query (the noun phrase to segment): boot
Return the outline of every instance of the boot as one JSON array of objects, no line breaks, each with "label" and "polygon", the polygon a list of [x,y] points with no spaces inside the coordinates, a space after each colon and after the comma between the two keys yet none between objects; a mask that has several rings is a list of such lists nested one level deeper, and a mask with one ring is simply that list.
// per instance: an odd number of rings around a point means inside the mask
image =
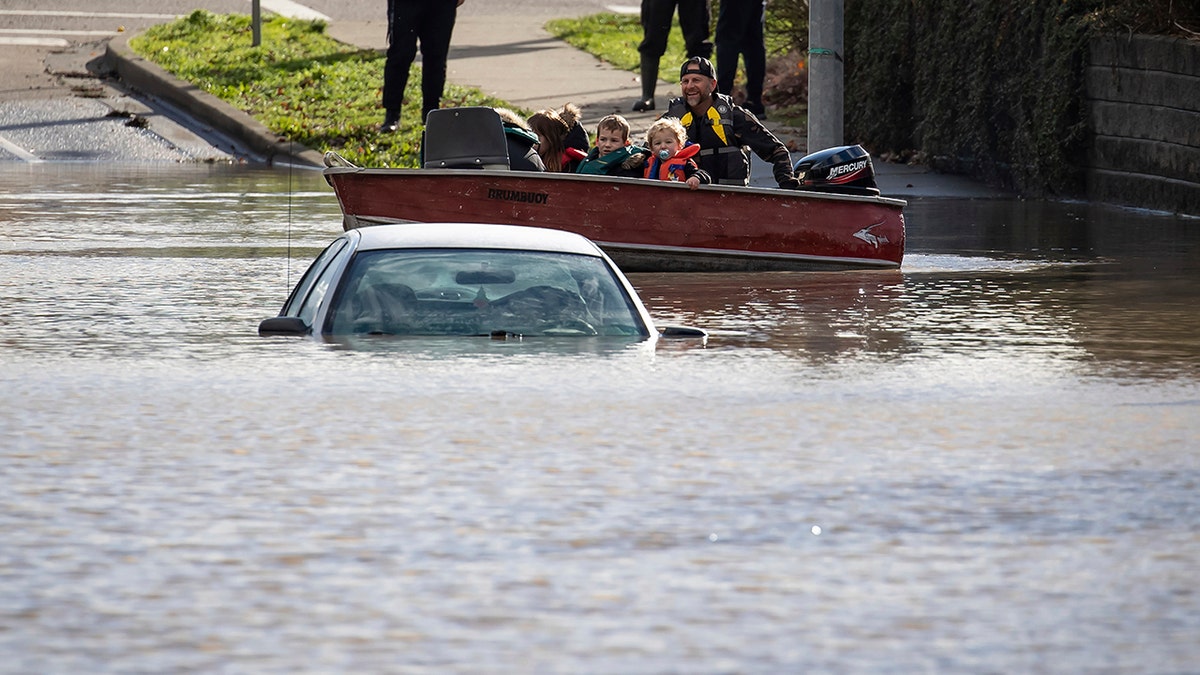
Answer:
[{"label": "boot", "polygon": [[653,111],[655,108],[654,97],[658,74],[658,61],[651,62],[648,58],[643,57],[641,63],[642,98],[635,102],[632,107],[633,111],[638,112]]},{"label": "boot", "polygon": [[385,115],[385,120],[378,130],[383,133],[393,133],[397,131],[400,117],[400,109],[387,109]]}]

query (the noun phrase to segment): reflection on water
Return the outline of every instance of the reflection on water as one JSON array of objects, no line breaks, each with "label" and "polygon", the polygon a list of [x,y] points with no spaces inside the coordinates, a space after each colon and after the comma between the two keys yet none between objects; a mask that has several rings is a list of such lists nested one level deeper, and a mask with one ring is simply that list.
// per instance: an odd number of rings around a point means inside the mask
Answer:
[{"label": "reflection on water", "polygon": [[707,327],[713,332],[712,346],[763,347],[819,363],[927,360],[936,363],[953,355],[992,360],[1010,360],[1024,368],[1063,368],[1080,375],[1120,370],[1147,377],[1196,374],[1200,352],[1200,326],[1194,268],[1158,264],[1149,278],[1129,271],[1114,259],[1064,261],[990,258],[916,252],[908,256],[903,271],[835,273],[772,273],[753,275],[635,275],[658,315]]},{"label": "reflection on water", "polygon": [[909,256],[901,271],[632,276],[657,321],[704,326],[713,334],[705,347],[692,342],[371,340],[356,344],[257,338],[257,322],[275,313],[308,260],[341,230],[337,207],[319,175],[233,168],[39,165],[0,168],[0,381],[5,399],[0,411],[0,653],[12,672],[155,671],[911,672],[1185,672],[1199,662],[1200,605],[1194,591],[1200,505],[1195,496],[1200,432],[1200,229],[1197,220],[1079,204],[932,200],[909,204]]}]

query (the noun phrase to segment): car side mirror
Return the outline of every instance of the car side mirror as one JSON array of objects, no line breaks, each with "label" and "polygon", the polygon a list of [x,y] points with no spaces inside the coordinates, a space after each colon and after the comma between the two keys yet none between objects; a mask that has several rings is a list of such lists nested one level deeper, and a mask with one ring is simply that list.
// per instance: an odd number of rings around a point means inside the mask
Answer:
[{"label": "car side mirror", "polygon": [[287,316],[277,316],[262,321],[259,325],[258,331],[260,336],[300,336],[308,334],[309,330],[309,326],[301,319],[297,317]]},{"label": "car side mirror", "polygon": [[664,338],[707,338],[708,334],[703,329],[685,326],[665,326],[659,329],[660,336]]}]

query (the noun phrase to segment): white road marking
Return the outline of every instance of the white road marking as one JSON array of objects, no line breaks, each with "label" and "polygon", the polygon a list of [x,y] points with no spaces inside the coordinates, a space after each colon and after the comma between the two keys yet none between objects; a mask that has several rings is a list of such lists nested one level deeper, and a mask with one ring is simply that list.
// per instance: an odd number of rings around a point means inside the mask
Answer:
[{"label": "white road marking", "polygon": [[40,163],[44,161],[35,155],[9,141],[0,135],[0,148],[1,148],[29,163]]},{"label": "white road marking", "polygon": [[289,0],[260,0],[262,8],[284,17],[300,20],[322,21],[328,23],[332,21],[330,17],[305,6]]},{"label": "white road marking", "polygon": [[31,35],[62,35],[85,36],[103,36],[116,34],[119,31],[109,30],[105,31],[73,30],[39,29],[8,29],[0,28],[0,34]]},{"label": "white road marking", "polygon": [[0,45],[13,46],[24,46],[47,47],[65,48],[70,46],[70,42],[64,39],[58,38],[7,37],[0,37]]},{"label": "white road marking", "polygon": [[173,20],[181,15],[176,14],[123,13],[89,12],[34,10],[0,10],[0,16],[40,16],[86,18],[127,18]]},{"label": "white road marking", "polygon": [[[133,13],[97,12],[56,11],[46,10],[0,10],[0,16],[33,16],[56,17],[87,18],[146,19],[167,21],[179,18],[179,14]],[[279,15],[295,19],[332,22],[330,17],[313,9],[289,0],[260,0],[262,8]]]}]

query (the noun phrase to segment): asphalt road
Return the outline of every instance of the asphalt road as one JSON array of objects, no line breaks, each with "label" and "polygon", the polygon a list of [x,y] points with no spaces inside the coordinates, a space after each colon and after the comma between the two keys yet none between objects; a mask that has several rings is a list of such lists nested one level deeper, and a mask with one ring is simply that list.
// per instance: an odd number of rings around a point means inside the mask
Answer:
[{"label": "asphalt road", "polygon": [[[51,161],[258,161],[253,150],[186,111],[147,96],[133,96],[113,80],[97,76],[106,41],[184,15],[198,7],[193,1],[130,1],[117,10],[86,0],[36,2],[36,9],[23,9],[11,2],[0,2],[0,161],[30,162]],[[377,30],[381,46],[386,32],[386,3],[382,0],[312,0],[302,5],[288,0],[261,0],[261,10],[303,18],[321,18]],[[537,19],[575,13],[588,14],[622,6],[600,0],[507,0],[502,11],[509,16]],[[202,7],[217,13],[251,13],[251,0],[211,0]],[[496,0],[467,0],[460,10],[464,18],[497,12]]]},{"label": "asphalt road", "polygon": [[[13,2],[0,5],[0,161],[31,162],[56,161],[236,161],[235,148],[219,135],[204,136],[193,131],[170,111],[135,98],[112,83],[96,76],[94,65],[103,54],[105,42],[115,36],[165,22],[191,9],[183,3],[132,2],[123,10],[98,11],[95,3],[84,0],[67,0],[63,2],[38,2],[35,9],[13,8]],[[244,0],[225,0],[211,3],[215,11],[244,11]]]}]

